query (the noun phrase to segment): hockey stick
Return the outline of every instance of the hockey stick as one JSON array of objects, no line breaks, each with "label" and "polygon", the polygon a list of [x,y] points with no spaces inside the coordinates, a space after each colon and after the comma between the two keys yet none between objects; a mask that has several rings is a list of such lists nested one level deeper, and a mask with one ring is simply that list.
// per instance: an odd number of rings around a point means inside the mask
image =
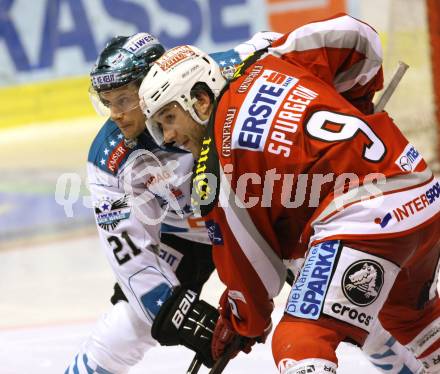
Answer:
[{"label": "hockey stick", "polygon": [[209,374],[218,374],[222,373],[224,369],[227,365],[231,359],[233,357],[231,357],[233,353],[239,351],[242,346],[244,342],[245,337],[239,336],[237,336],[230,344],[226,349],[223,354],[216,362],[213,367],[209,372]]},{"label": "hockey stick", "polygon": [[[218,374],[222,373],[224,369],[230,360],[233,352],[239,349],[242,343],[244,338],[239,336],[232,341],[223,354],[215,363],[211,370],[210,369],[209,374]],[[203,362],[198,358],[197,353],[193,359],[188,368],[186,374],[197,374]]]},{"label": "hockey stick", "polygon": [[394,92],[399,83],[409,66],[405,63],[399,60],[398,66],[392,77],[375,106],[374,112],[377,113],[383,111],[387,103]]},{"label": "hockey stick", "polygon": [[197,374],[202,364],[202,362],[198,357],[196,353],[191,363],[186,372],[186,374]]}]

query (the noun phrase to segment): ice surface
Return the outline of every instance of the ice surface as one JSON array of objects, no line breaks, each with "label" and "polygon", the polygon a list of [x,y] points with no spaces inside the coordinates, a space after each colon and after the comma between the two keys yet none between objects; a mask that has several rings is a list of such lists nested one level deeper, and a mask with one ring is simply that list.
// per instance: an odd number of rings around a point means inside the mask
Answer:
[{"label": "ice surface", "polygon": [[[98,239],[94,235],[81,239],[58,241],[43,245],[37,245],[25,248],[16,248],[0,252],[0,272],[2,279],[0,286],[0,293],[2,301],[0,305],[0,374],[43,374],[62,373],[76,354],[82,342],[88,335],[96,318],[110,306],[108,299],[112,289],[113,277],[100,249]],[[148,352],[141,363],[129,373],[136,374],[184,373],[192,359],[192,353],[184,347],[156,347]],[[224,372],[232,374],[253,373],[277,373],[271,356],[270,340],[264,345],[258,344],[249,355],[241,354],[228,365]],[[345,344],[338,349],[338,356],[340,360],[340,374],[361,374],[374,373],[375,369],[365,359],[357,348]],[[215,303],[222,289],[219,279],[214,276],[209,281],[203,296],[206,300]],[[288,291],[287,286],[276,300],[275,322],[281,317],[284,301]],[[203,367],[199,372],[204,374],[209,371]]]}]

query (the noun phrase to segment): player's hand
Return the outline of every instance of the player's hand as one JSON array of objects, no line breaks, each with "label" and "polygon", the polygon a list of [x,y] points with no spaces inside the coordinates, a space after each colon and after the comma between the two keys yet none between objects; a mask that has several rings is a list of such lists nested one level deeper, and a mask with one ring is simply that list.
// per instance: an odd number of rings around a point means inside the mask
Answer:
[{"label": "player's hand", "polygon": [[[211,351],[213,359],[216,361],[222,356],[225,350],[235,339],[239,337],[239,334],[236,333],[232,326],[230,321],[226,317],[220,316],[215,328],[211,345]],[[230,353],[230,359],[234,358],[239,352],[241,350],[247,353],[249,353],[253,344],[255,343],[255,340],[249,339],[243,340],[243,347],[241,346],[233,352]]]},{"label": "player's hand", "polygon": [[[211,351],[213,359],[216,361],[220,358],[231,343],[240,336],[234,329],[230,321],[225,316],[220,316],[217,322],[213,335],[211,346]],[[252,338],[246,337],[241,337],[241,344],[232,352],[230,352],[230,359],[234,358],[241,350],[247,354],[251,352],[252,346],[256,343],[264,343],[272,328],[272,323],[270,322],[269,326],[266,328],[261,336]]]}]

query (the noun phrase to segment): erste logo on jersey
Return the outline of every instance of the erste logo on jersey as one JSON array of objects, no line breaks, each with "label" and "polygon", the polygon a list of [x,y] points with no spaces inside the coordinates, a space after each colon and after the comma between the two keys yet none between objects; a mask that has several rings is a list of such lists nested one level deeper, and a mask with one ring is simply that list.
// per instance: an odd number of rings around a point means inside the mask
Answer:
[{"label": "erste logo on jersey", "polygon": [[232,140],[232,149],[246,149],[256,151],[263,151],[265,146],[270,127],[279,105],[286,96],[291,88],[298,82],[298,79],[272,70],[264,70],[260,77],[256,79],[248,93],[242,105],[235,124]]},{"label": "erste logo on jersey", "polygon": [[270,153],[289,157],[293,143],[293,136],[302,120],[307,107],[318,95],[313,91],[299,84],[297,78],[278,72],[266,69],[261,74],[258,70],[259,77],[252,84],[240,109],[232,134],[232,149],[243,149],[260,152],[266,150]]},{"label": "erste logo on jersey", "polygon": [[319,318],[329,282],[330,282],[331,276],[339,246],[340,241],[327,241],[311,247],[301,271],[300,275],[292,287],[286,306],[286,312],[291,315],[303,318],[315,320]]}]

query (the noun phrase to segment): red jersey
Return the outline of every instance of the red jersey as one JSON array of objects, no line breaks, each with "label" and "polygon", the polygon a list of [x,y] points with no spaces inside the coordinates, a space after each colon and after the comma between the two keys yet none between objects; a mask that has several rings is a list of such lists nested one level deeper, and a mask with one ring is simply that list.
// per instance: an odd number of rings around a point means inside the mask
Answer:
[{"label": "red jersey", "polygon": [[310,245],[328,239],[380,238],[402,236],[439,217],[440,203],[440,187],[417,150],[412,146],[385,112],[373,114],[371,100],[375,92],[382,87],[381,50],[377,34],[371,27],[348,16],[342,16],[330,20],[309,24],[281,38],[264,54],[248,61],[221,95],[198,161],[194,183],[196,190],[201,187],[200,182],[207,171],[215,172],[220,181],[216,193],[216,204],[205,220],[214,246],[213,255],[220,278],[227,286],[227,293],[233,315],[231,319],[238,334],[257,337],[268,324],[273,306],[271,299],[279,293],[285,281],[285,267],[282,260],[302,258]]}]

